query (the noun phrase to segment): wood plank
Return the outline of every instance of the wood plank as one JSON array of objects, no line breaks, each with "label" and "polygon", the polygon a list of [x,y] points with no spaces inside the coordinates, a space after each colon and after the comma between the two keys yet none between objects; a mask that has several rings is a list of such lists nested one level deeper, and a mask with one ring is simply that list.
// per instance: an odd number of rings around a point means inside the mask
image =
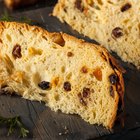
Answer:
[{"label": "wood plank", "polygon": [[[125,126],[123,130],[120,125],[116,123],[116,124],[112,132],[106,129],[101,126],[94,125],[90,125],[82,120],[79,116],[75,115],[67,115],[60,112],[54,112],[52,111],[42,103],[37,102],[33,102],[22,99],[17,96],[12,96],[12,97],[5,95],[0,96],[0,105],[1,109],[0,111],[0,115],[7,116],[11,116],[20,115],[25,126],[31,131],[31,135],[29,139],[44,139],[61,140],[65,139],[72,140],[80,140],[93,139],[101,136],[108,135],[113,133],[117,133],[116,138],[123,133],[127,132],[129,136],[129,130],[137,127],[138,129],[134,131],[138,134],[140,124],[140,89],[139,85],[140,77],[140,72],[135,69],[132,65],[129,65],[120,61],[121,64],[126,68],[127,72],[124,77],[125,77],[126,92],[125,93],[125,109],[126,115]],[[28,11],[21,10],[10,13],[13,15],[18,17],[21,16],[25,16],[37,21],[39,25],[51,31],[62,31],[70,34],[80,38],[84,38],[86,40],[92,42],[96,42],[89,39],[72,30],[72,28],[65,24],[63,24],[57,19],[55,17],[49,16],[52,11],[52,7],[46,7],[40,9],[32,8],[34,10],[28,9]],[[0,133],[1,139],[8,139],[5,137],[7,129],[4,127],[0,127]],[[16,139],[18,135],[17,132],[15,135],[8,137],[10,139]],[[136,136],[133,131],[133,136]],[[31,138],[32,136],[33,134],[33,138]]]}]

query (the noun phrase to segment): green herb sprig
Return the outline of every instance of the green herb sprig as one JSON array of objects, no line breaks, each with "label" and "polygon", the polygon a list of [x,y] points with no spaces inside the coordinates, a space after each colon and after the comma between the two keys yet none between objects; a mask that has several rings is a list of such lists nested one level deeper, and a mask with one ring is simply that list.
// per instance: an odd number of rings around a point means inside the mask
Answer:
[{"label": "green herb sprig", "polygon": [[7,22],[13,21],[17,21],[23,23],[32,24],[36,21],[34,21],[29,18],[24,16],[18,17],[14,17],[10,15],[6,10],[0,17],[0,21],[9,21]]},{"label": "green herb sprig", "polygon": [[18,136],[22,137],[26,137],[29,132],[27,129],[25,129],[23,125],[19,116],[14,117],[10,118],[5,118],[1,116],[0,117],[0,124],[6,124],[8,127],[8,131],[7,135],[9,136],[9,135],[13,134],[17,127],[18,129],[19,127],[20,135]]},{"label": "green herb sprig", "polygon": [[9,15],[7,11],[5,11],[4,14],[2,14],[1,18],[0,16],[0,21],[13,21],[13,18]]}]

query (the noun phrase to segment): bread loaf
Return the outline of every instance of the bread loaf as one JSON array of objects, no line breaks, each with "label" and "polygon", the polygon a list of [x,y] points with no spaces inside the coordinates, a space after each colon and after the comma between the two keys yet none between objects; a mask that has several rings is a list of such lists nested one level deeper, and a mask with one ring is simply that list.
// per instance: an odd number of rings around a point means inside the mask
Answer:
[{"label": "bread loaf", "polygon": [[59,0],[57,5],[55,7],[53,13],[53,15],[58,17],[62,22],[66,21],[65,22],[72,26],[72,28],[76,30],[80,33],[91,38],[92,39],[94,39],[102,45],[104,46],[110,51],[116,52],[122,59],[123,60],[127,62],[132,63],[139,69],[140,69],[140,11],[139,13],[140,7],[140,2],[137,0]]},{"label": "bread loaf", "polygon": [[19,95],[26,99],[32,100],[43,101],[54,111],[60,110],[65,113],[70,114],[76,114],[80,115],[83,119],[91,124],[103,124],[107,128],[112,128],[115,120],[118,107],[118,103],[121,98],[123,100],[124,87],[121,68],[116,64],[115,59],[107,52],[105,48],[83,41],[71,36],[64,33],[51,33],[38,27],[20,23],[10,22],[0,22],[0,69],[0,86],[1,90],[10,92],[11,93],[15,92]]}]

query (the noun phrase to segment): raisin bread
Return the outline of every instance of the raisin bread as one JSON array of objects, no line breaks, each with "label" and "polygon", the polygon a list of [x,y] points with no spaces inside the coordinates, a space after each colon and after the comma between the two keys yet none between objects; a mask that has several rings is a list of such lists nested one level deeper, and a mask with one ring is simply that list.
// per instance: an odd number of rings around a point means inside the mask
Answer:
[{"label": "raisin bread", "polygon": [[55,7],[53,13],[53,15],[58,17],[62,22],[66,22],[79,32],[97,41],[101,44],[105,46],[108,50],[116,52],[123,60],[134,64],[139,70],[140,68],[140,14],[140,2],[136,0],[59,0],[57,5]]},{"label": "raisin bread", "polygon": [[102,47],[83,41],[71,36],[64,33],[50,33],[47,31],[35,26],[30,26],[26,24],[11,22],[0,22],[0,69],[0,88],[4,91],[15,92],[23,97],[23,98],[33,100],[44,101],[51,109],[55,111],[60,110],[65,113],[76,114],[80,115],[84,120],[92,124],[102,124],[108,128],[112,128],[115,120],[118,107],[118,101],[123,99],[124,87],[121,68],[117,65],[115,59]]},{"label": "raisin bread", "polygon": [[25,6],[34,4],[39,0],[4,0],[5,4],[7,7],[7,8],[11,9],[20,8],[18,7]]}]

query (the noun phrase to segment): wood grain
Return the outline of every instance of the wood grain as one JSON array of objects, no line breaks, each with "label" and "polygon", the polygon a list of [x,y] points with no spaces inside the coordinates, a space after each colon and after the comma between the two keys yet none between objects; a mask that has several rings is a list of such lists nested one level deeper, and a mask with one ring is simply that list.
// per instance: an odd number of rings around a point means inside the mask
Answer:
[{"label": "wood grain", "polygon": [[[37,102],[33,101],[33,102],[25,100],[18,96],[0,95],[0,115],[7,117],[11,117],[16,115],[20,115],[24,124],[30,131],[30,135],[24,139],[51,140],[84,140],[97,138],[102,140],[107,138],[113,136],[113,138],[117,138],[122,135],[122,133],[126,134],[131,132],[132,129],[134,136],[138,136],[140,124],[140,72],[133,67],[133,66],[123,62],[118,58],[120,62],[128,72],[124,75],[126,88],[125,97],[125,126],[122,130],[120,123],[116,123],[115,127],[114,127],[113,131],[110,131],[101,126],[94,125],[90,125],[82,120],[79,116],[75,115],[67,115],[60,112],[54,112],[52,111],[42,103]],[[66,24],[62,24],[59,20],[54,17],[50,16],[53,7],[48,7],[46,3],[45,7],[41,6],[41,8],[36,7],[27,9],[20,9],[13,12],[10,11],[8,12],[18,20],[20,17],[25,16],[35,21],[35,25],[36,24],[50,31],[62,31],[94,43],[96,42],[79,34]],[[18,139],[18,132],[11,136],[6,137],[7,129],[5,126],[0,126],[0,139]],[[2,5],[0,0],[0,11],[2,15],[4,8]],[[103,137],[104,135],[108,135],[108,137]],[[113,133],[115,135],[109,135]],[[113,54],[115,57],[117,55]],[[134,130],[135,127],[135,131]]]}]

